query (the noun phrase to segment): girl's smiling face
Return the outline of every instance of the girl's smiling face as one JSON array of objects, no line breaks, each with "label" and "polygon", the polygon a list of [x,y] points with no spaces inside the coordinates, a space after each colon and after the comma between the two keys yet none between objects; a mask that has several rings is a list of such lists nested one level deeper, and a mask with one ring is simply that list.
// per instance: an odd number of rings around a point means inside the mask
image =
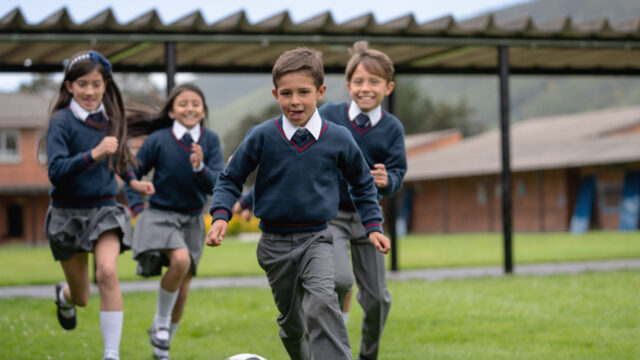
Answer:
[{"label": "girl's smiling face", "polygon": [[203,120],[205,113],[204,103],[202,98],[196,92],[189,90],[185,90],[176,96],[173,103],[172,109],[167,112],[170,118],[174,119],[187,128],[191,129],[196,126],[199,122]]},{"label": "girl's smiling face", "polygon": [[74,100],[85,110],[89,112],[96,110],[101,103],[106,89],[106,85],[102,75],[96,68],[94,70],[74,80],[73,82],[65,81],[65,87],[72,95]]}]

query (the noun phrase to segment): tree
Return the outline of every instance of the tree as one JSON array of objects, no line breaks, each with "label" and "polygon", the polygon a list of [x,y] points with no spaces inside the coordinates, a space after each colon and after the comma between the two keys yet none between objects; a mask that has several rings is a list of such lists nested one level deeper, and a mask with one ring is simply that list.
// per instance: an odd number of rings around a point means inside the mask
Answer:
[{"label": "tree", "polygon": [[460,129],[464,135],[468,135],[480,132],[484,128],[479,124],[474,124],[469,121],[468,118],[472,111],[464,98],[454,104],[443,102],[436,103],[427,95],[421,96],[419,88],[413,79],[399,79],[395,88],[397,103],[394,113],[402,121],[406,134],[412,134],[431,131],[455,128]]}]

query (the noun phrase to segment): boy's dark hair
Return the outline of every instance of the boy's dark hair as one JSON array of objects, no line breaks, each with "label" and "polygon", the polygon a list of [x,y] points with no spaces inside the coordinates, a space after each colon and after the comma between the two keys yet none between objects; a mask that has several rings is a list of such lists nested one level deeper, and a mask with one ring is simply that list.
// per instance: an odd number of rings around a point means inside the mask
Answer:
[{"label": "boy's dark hair", "polygon": [[274,66],[272,72],[272,76],[274,87],[278,89],[278,80],[285,74],[298,71],[307,71],[312,77],[317,88],[320,88],[324,83],[324,71],[322,59],[322,53],[317,50],[306,47],[300,47],[295,49],[286,51],[279,57]]},{"label": "boy's dark hair", "polygon": [[[118,140],[118,148],[114,157],[109,156],[109,165],[119,174],[124,173],[127,165],[136,163],[134,158],[127,145],[127,129],[123,102],[121,93],[112,76],[110,63],[104,56],[93,50],[88,50],[74,53],[65,65],[64,72],[64,78],[61,84],[58,95],[50,114],[52,116],[55,112],[68,106],[73,98],[73,96],[68,90],[65,84],[66,80],[72,83],[79,78],[95,70],[99,70],[105,84],[105,92],[102,99],[109,121],[109,125],[108,136],[115,136]],[[42,149],[46,146],[46,136],[39,144]]]},{"label": "boy's dark hair", "polygon": [[173,88],[169,94],[166,100],[160,109],[146,105],[138,104],[127,107],[127,111],[128,133],[130,137],[135,137],[149,134],[160,129],[172,126],[174,119],[170,118],[168,112],[172,110],[176,98],[185,91],[192,91],[199,95],[202,101],[204,110],[204,116],[200,123],[201,126],[205,126],[208,115],[208,109],[203,91],[196,85],[192,83],[184,83]]},{"label": "boy's dark hair", "polygon": [[359,64],[362,64],[368,72],[386,79],[388,82],[392,81],[395,69],[392,62],[388,55],[378,50],[370,49],[367,41],[356,41],[349,50],[351,57],[347,64],[345,73],[347,81],[349,82],[355,70]]}]

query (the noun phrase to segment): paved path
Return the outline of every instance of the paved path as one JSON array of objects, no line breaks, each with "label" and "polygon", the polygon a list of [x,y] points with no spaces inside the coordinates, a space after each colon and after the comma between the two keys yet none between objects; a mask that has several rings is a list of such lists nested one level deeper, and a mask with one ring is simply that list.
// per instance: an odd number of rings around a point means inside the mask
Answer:
[{"label": "paved path", "polygon": [[[530,275],[571,274],[598,271],[610,271],[630,269],[640,269],[640,259],[631,259],[627,260],[592,261],[580,262],[531,264],[514,265],[514,276]],[[447,279],[487,277],[496,277],[504,275],[502,266],[479,266],[477,267],[442,268],[414,270],[407,270],[388,273],[388,279],[394,281],[401,281],[415,279],[438,281]],[[267,287],[268,283],[264,275],[259,276],[215,278],[194,278],[191,283],[191,288],[254,287]],[[22,286],[0,287],[0,298],[19,297],[48,298],[53,297],[53,285],[39,285],[35,286]],[[120,283],[121,292],[148,291],[157,291],[159,284],[159,278],[154,280],[124,281]],[[92,283],[91,292],[97,294],[97,287]]]}]

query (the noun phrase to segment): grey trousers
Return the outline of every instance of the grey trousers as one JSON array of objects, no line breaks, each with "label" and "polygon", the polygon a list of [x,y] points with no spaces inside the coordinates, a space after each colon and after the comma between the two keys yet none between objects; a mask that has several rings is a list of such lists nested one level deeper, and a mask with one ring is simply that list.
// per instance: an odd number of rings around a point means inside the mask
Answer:
[{"label": "grey trousers", "polygon": [[318,232],[285,234],[263,233],[257,248],[257,257],[260,265],[266,273],[279,313],[277,321],[280,326],[280,337],[291,359],[296,360],[335,360],[352,359],[347,331],[340,314],[337,296],[335,290],[332,241],[330,232],[325,230]]},{"label": "grey trousers", "polygon": [[[341,305],[345,295],[351,288],[355,279],[359,289],[357,299],[363,309],[362,338],[359,359],[363,360],[377,359],[380,340],[391,305],[391,296],[386,286],[385,263],[384,254],[380,253],[369,241],[357,213],[339,210],[337,215],[329,224],[329,228],[333,236],[336,286]],[[349,247],[353,266],[353,271],[350,265],[349,256]]]}]

